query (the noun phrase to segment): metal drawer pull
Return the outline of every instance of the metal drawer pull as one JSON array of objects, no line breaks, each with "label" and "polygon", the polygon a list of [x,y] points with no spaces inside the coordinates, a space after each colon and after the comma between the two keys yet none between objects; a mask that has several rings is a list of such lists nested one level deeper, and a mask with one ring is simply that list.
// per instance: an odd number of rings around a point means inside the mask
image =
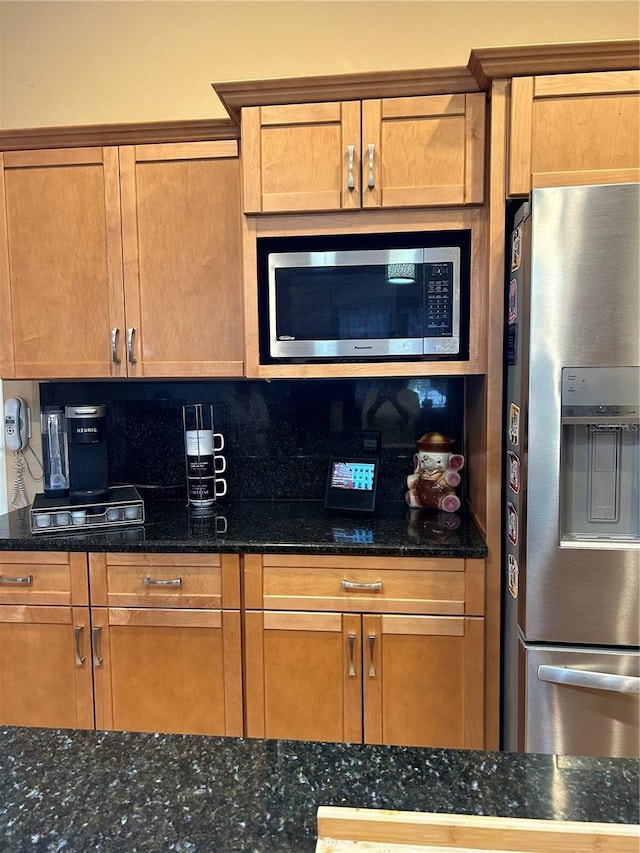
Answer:
[{"label": "metal drawer pull", "polygon": [[122,363],[118,355],[118,348],[119,330],[118,326],[111,329],[111,342],[112,362],[116,364]]},{"label": "metal drawer pull", "polygon": [[354,165],[355,145],[347,145],[348,157],[348,179],[347,186],[349,190],[353,190],[355,186],[354,177]]},{"label": "metal drawer pull", "polygon": [[84,629],[84,626],[75,626],[74,629],[75,651],[75,661],[77,666],[82,666],[85,661],[85,657],[81,653],[81,647],[80,642],[82,633]]},{"label": "metal drawer pull", "polygon": [[101,631],[101,627],[97,627],[92,629],[92,652],[93,662],[94,666],[101,666],[103,662],[103,658],[99,655],[99,642]]},{"label": "metal drawer pull", "polygon": [[127,329],[127,354],[129,363],[135,364],[138,362],[134,356],[134,340],[135,328],[131,327]]},{"label": "metal drawer pull", "polygon": [[375,664],[374,659],[374,651],[376,636],[375,634],[369,634],[368,636],[370,656],[370,663],[368,675],[371,679],[376,676]]},{"label": "metal drawer pull", "polygon": [[640,678],[635,676],[626,676],[600,672],[587,671],[548,665],[539,665],[538,670],[538,679],[546,682],[623,693],[640,694]]},{"label": "metal drawer pull", "polygon": [[143,584],[149,586],[163,586],[180,587],[182,581],[180,577],[172,579],[154,579],[147,576],[143,580]]},{"label": "metal drawer pull", "polygon": [[31,575],[12,577],[5,576],[0,574],[0,584],[10,584],[21,585],[25,586],[32,585],[33,581],[33,576]]},{"label": "metal drawer pull", "polygon": [[368,188],[372,190],[375,186],[374,173],[374,156],[375,144],[369,144],[368,147],[369,171],[368,176]]},{"label": "metal drawer pull", "polygon": [[354,660],[355,646],[356,635],[352,633],[348,634],[349,650],[349,668],[348,673],[349,677],[355,677],[356,675],[355,664]]},{"label": "metal drawer pull", "polygon": [[370,583],[353,582],[343,579],[342,582],[342,588],[345,590],[362,590],[375,591],[382,590],[383,582],[379,581]]}]

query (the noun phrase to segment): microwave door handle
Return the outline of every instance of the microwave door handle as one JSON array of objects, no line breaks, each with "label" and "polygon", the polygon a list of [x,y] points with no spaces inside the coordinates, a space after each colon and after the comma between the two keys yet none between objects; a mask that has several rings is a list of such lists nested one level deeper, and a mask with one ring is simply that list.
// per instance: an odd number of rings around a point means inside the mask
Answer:
[{"label": "microwave door handle", "polygon": [[558,666],[540,665],[537,674],[539,680],[551,683],[623,693],[640,694],[640,677],[618,675],[607,673],[581,670]]}]

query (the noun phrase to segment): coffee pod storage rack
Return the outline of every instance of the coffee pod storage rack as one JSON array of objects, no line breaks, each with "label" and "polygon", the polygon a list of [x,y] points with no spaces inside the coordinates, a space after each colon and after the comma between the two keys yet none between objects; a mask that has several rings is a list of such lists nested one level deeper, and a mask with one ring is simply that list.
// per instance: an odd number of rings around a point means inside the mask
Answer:
[{"label": "coffee pod storage rack", "polygon": [[73,531],[86,533],[90,530],[143,524],[145,519],[144,503],[134,486],[110,487],[107,499],[93,503],[81,503],[71,504],[59,498],[48,498],[41,494],[36,495],[30,511],[30,529],[33,534],[48,534]]}]

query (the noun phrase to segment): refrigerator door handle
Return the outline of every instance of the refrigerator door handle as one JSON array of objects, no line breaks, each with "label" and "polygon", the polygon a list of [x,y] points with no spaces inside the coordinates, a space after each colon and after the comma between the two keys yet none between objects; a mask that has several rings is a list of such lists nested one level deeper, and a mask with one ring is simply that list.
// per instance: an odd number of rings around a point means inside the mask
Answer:
[{"label": "refrigerator door handle", "polygon": [[640,678],[633,676],[624,676],[607,673],[581,670],[558,666],[546,665],[540,665],[537,672],[538,680],[546,682],[579,687],[623,693],[640,694]]}]

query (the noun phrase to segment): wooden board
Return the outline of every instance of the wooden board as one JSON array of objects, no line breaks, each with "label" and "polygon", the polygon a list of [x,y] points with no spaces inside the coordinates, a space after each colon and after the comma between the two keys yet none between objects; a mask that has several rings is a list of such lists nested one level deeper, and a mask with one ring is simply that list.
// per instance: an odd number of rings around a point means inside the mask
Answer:
[{"label": "wooden board", "polygon": [[317,816],[318,838],[315,853],[410,853],[461,851],[504,851],[510,853],[532,853],[537,850],[549,853],[586,853],[605,850],[609,853],[637,853],[640,846],[640,827],[633,825],[479,816],[334,807],[319,807]]}]

